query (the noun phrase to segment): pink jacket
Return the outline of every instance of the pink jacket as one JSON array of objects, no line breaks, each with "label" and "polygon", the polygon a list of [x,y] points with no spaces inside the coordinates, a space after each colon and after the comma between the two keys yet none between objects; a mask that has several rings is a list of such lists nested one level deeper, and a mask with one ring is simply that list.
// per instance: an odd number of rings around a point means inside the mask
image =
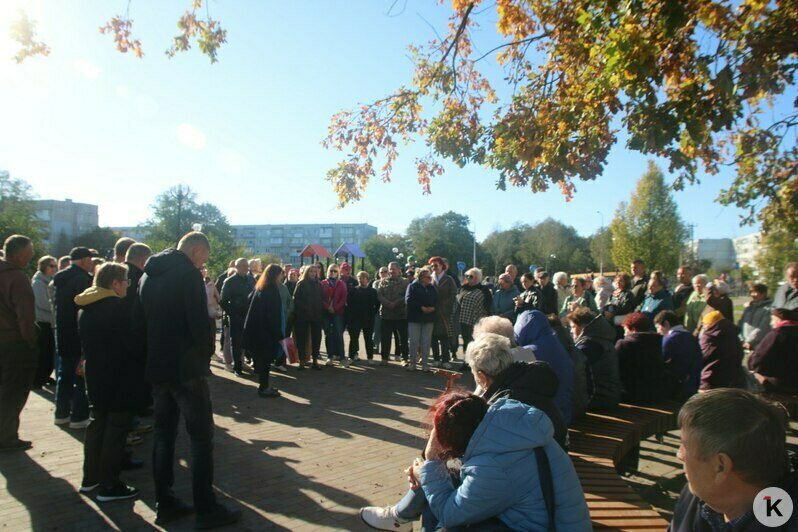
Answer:
[{"label": "pink jacket", "polygon": [[334,285],[332,288],[328,279],[324,279],[321,283],[325,313],[332,305],[335,314],[343,314],[345,310],[347,298],[347,290],[346,283],[340,280],[336,280]]}]

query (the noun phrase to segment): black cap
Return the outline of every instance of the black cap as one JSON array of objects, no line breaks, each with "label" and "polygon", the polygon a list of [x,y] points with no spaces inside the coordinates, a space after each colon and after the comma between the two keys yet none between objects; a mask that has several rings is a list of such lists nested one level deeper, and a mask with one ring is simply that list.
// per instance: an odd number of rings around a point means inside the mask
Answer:
[{"label": "black cap", "polygon": [[74,247],[70,252],[69,256],[70,260],[78,260],[91,257],[95,257],[99,256],[87,247]]}]

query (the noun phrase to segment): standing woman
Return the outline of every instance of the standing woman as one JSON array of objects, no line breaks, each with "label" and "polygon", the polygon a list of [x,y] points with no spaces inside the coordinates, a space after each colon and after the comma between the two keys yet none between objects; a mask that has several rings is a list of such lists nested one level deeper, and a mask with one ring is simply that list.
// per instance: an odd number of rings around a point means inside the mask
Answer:
[{"label": "standing woman", "polygon": [[[208,274],[207,268],[203,266],[201,272],[205,285],[207,300],[207,305],[209,320],[209,327],[211,331],[210,338],[210,351],[215,354],[215,338],[217,327],[217,320],[221,319],[223,315],[223,310],[220,303],[221,299],[220,294],[216,288],[214,281]],[[232,366],[226,363],[226,370],[231,372]]]},{"label": "standing woman", "polygon": [[52,310],[52,303],[47,290],[53,275],[57,272],[57,263],[55,257],[47,255],[40,258],[38,262],[38,269],[31,282],[34,295],[36,323],[39,328],[38,342],[39,362],[34,385],[40,387],[46,384],[53,384],[56,382],[51,377],[54,368],[55,358],[54,318]]},{"label": "standing woman", "polygon": [[437,293],[435,287],[432,283],[432,273],[428,267],[424,267],[416,271],[416,279],[408,286],[405,297],[407,308],[409,355],[410,362],[406,370],[415,372],[417,359],[417,354],[420,348],[422,362],[422,371],[428,371],[428,358],[435,319],[435,313],[437,305]]},{"label": "standing woman", "polygon": [[464,282],[456,298],[456,312],[463,340],[463,352],[473,339],[473,327],[480,319],[489,315],[492,302],[492,295],[488,287],[482,284],[482,271],[477,268],[471,268],[465,272]]},{"label": "standing woman", "polygon": [[432,336],[432,352],[434,360],[439,362],[444,369],[451,369],[450,361],[451,338],[457,337],[453,317],[455,301],[458,290],[453,278],[448,273],[448,264],[440,257],[436,256],[429,259],[428,263],[433,271],[432,281],[436,288],[438,301]]},{"label": "standing woman", "polygon": [[294,293],[295,328],[300,359],[299,370],[303,369],[305,364],[311,356],[313,361],[312,368],[316,370],[321,369],[318,363],[321,335],[323,303],[323,297],[320,283],[317,277],[319,270],[313,265],[308,265],[303,271]]},{"label": "standing woman", "polygon": [[251,352],[254,360],[255,373],[259,376],[258,396],[263,397],[278,397],[281,393],[275,388],[269,387],[270,365],[281,352],[280,340],[285,337],[285,328],[279,288],[283,281],[283,270],[279,265],[272,263],[267,266],[264,272],[259,278],[252,294],[249,309],[245,318],[243,339],[245,348]]},{"label": "standing woman", "polygon": [[339,269],[337,265],[329,265],[327,272],[327,278],[320,282],[323,296],[325,335],[328,359],[326,364],[331,367],[335,358],[345,367],[349,367],[349,361],[344,352],[343,332],[345,323],[344,314],[346,308],[347,292],[346,282],[338,279]]}]

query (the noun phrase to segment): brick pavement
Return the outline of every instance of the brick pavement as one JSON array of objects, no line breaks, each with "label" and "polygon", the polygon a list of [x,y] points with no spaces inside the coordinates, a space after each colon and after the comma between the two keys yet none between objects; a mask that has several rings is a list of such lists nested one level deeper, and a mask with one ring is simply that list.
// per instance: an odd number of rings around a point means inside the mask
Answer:
[{"label": "brick pavement", "polygon": [[[443,389],[441,378],[419,372],[410,375],[394,362],[388,367],[356,366],[299,372],[292,367],[287,374],[273,373],[273,385],[282,390],[282,399],[257,398],[255,379],[238,379],[214,361],[210,381],[217,429],[215,435],[215,482],[220,498],[244,509],[244,518],[237,530],[364,530],[358,515],[360,506],[394,502],[407,488],[402,471],[424,445],[422,422],[427,405]],[[141,490],[140,499],[101,504],[77,492],[82,476],[82,432],[53,425],[53,389],[33,392],[22,416],[21,437],[34,441],[34,448],[24,453],[0,454],[0,530],[154,530],[154,491],[149,468],[152,434],[146,435],[144,443],[134,448],[136,457],[145,459],[145,469],[123,473],[123,479]],[[176,493],[186,501],[191,498],[187,437],[181,426],[176,455]],[[193,518],[188,518],[169,530],[192,530]]]}]

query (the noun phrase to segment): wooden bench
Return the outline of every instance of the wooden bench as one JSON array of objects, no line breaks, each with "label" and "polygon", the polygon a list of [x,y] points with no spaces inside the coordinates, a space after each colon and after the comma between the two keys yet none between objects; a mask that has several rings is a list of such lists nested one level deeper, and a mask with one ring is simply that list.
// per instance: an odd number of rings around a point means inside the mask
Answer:
[{"label": "wooden bench", "polygon": [[601,412],[589,413],[573,423],[569,431],[569,452],[584,490],[594,528],[610,530],[663,530],[669,524],[625,482],[617,470],[627,456],[638,449],[641,441],[651,436],[660,434],[675,427],[679,404],[674,402],[647,407],[623,404],[615,408]]}]

